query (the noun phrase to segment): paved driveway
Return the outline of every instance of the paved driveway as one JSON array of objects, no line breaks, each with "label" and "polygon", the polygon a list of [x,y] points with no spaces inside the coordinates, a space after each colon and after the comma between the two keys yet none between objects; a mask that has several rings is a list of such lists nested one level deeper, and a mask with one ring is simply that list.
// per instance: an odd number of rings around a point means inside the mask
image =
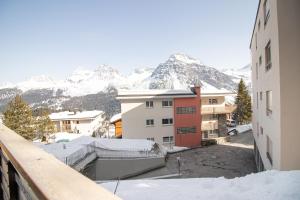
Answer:
[{"label": "paved driveway", "polygon": [[230,142],[220,145],[214,145],[206,147],[194,149],[186,151],[180,153],[170,154],[167,160],[166,167],[161,168],[133,178],[131,179],[135,179],[159,176],[178,173],[178,166],[177,157],[180,157],[181,163],[181,168],[182,178],[209,177],[219,177],[223,176],[227,178],[232,178],[237,177],[244,176],[253,172],[256,172],[256,170],[253,153],[253,138],[252,133],[250,130],[249,132],[240,134],[236,136],[232,136]]}]

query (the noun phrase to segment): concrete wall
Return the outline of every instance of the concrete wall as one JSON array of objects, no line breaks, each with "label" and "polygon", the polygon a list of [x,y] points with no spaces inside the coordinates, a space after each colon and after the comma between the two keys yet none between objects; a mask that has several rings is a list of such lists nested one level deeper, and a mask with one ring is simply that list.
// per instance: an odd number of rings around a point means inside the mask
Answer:
[{"label": "concrete wall", "polygon": [[[154,141],[160,144],[163,144],[163,137],[168,136],[174,136],[174,130],[173,125],[162,125],[162,118],[173,118],[173,107],[162,107],[162,100],[173,100],[171,99],[151,99],[154,104],[153,108],[146,108],[146,101],[150,99],[135,99],[133,100],[121,100],[122,119],[122,123],[123,133],[122,137],[126,139],[141,139],[154,138]],[[154,126],[146,126],[146,119],[154,119]]]}]

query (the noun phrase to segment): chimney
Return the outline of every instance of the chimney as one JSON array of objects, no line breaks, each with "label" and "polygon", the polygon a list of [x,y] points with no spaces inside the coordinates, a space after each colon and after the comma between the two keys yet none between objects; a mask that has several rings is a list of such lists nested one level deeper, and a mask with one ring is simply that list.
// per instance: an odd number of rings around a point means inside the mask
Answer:
[{"label": "chimney", "polygon": [[191,87],[191,91],[199,97],[200,97],[200,85],[196,84],[195,85]]}]

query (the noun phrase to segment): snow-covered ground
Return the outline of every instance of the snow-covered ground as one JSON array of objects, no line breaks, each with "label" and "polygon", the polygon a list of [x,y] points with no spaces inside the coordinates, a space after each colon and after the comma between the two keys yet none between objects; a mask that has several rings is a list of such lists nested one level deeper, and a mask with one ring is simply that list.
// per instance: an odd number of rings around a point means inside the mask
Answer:
[{"label": "snow-covered ground", "polygon": [[[275,170],[248,175],[244,177],[231,179],[219,178],[202,178],[180,179],[139,180],[120,181],[116,193],[120,197],[125,200],[175,200],[183,200],[181,199],[194,200],[202,199],[217,200],[223,199],[232,200],[282,200],[300,200],[300,171],[273,171]],[[114,193],[116,182],[107,182],[100,185]]]}]

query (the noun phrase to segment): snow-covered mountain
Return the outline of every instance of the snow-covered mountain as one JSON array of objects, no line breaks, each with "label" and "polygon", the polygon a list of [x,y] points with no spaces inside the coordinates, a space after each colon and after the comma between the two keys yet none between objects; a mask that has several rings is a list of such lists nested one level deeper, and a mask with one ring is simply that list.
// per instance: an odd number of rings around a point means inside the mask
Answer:
[{"label": "snow-covered mountain", "polygon": [[238,68],[224,69],[220,71],[222,72],[232,77],[233,77],[232,80],[237,83],[242,79],[245,81],[246,85],[248,85],[251,89],[251,66],[250,64],[240,68]]},{"label": "snow-covered mountain", "polygon": [[232,91],[236,89],[237,83],[241,77],[248,83],[250,83],[250,67],[248,66],[238,69],[232,69],[220,71],[212,67],[203,64],[198,60],[187,55],[179,53],[170,56],[165,62],[160,64],[155,68],[142,68],[136,69],[130,74],[126,76],[121,74],[117,70],[110,66],[106,65],[100,65],[94,70],[76,69],[69,77],[64,80],[57,80],[44,75],[33,77],[26,81],[15,84],[8,83],[0,84],[0,110],[11,99],[17,94],[22,94],[25,100],[34,107],[47,106],[56,109],[60,109],[71,108],[75,106],[82,106],[83,99],[90,99],[84,104],[92,108],[95,103],[95,98],[102,98],[104,103],[113,100],[116,92],[111,93],[111,88],[117,89],[184,89],[196,83],[202,85],[202,91],[209,91],[226,90]]}]

